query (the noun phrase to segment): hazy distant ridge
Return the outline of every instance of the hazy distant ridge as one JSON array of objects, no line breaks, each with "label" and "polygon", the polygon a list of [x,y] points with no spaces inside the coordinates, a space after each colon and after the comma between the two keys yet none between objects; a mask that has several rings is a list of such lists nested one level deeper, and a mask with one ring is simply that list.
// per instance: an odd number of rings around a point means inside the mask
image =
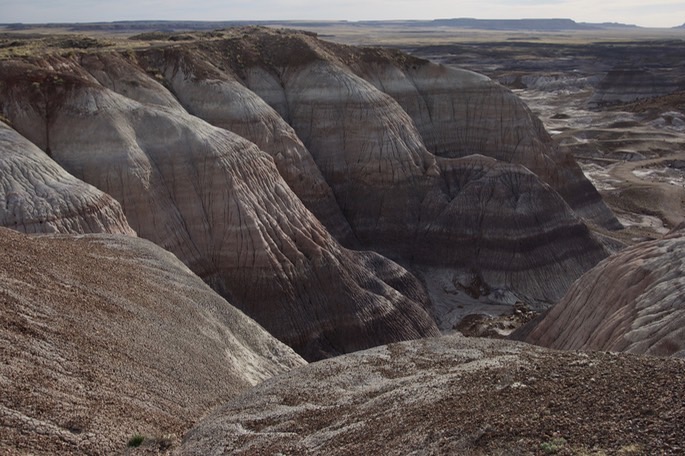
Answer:
[{"label": "hazy distant ridge", "polygon": [[487,20],[467,18],[459,18],[455,19],[440,19],[429,22],[437,26],[446,26],[464,28],[472,28],[492,30],[584,30],[601,28],[600,24],[581,24],[569,19],[519,19]]},{"label": "hazy distant ridge", "polygon": [[122,32],[131,31],[150,31],[154,30],[169,31],[192,30],[211,30],[237,26],[254,25],[296,27],[325,27],[345,25],[352,26],[397,26],[430,28],[435,27],[445,27],[490,30],[526,30],[549,31],[576,30],[595,30],[621,28],[638,28],[638,26],[618,23],[578,23],[571,19],[556,18],[552,19],[492,19],[452,18],[450,19],[420,20],[386,21],[361,21],[357,22],[339,21],[162,21],[154,20],[81,23],[17,24],[0,24],[8,30],[23,30],[37,27],[52,28],[62,28],[67,27],[74,31],[118,31]]}]

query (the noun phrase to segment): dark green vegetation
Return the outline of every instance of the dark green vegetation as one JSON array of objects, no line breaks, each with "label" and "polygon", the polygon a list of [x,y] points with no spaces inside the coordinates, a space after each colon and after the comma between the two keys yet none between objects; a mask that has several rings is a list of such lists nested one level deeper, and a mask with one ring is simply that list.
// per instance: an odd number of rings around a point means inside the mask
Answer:
[{"label": "dark green vegetation", "polygon": [[128,446],[133,448],[137,448],[138,447],[144,442],[145,438],[143,435],[138,434],[134,434],[129,440],[128,442]]}]

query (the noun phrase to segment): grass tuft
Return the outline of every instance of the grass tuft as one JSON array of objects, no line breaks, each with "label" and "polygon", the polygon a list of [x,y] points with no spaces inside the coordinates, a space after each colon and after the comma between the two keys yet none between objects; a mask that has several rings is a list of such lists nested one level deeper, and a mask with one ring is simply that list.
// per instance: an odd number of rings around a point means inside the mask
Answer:
[{"label": "grass tuft", "polygon": [[128,443],[128,447],[136,448],[140,446],[146,438],[142,435],[138,434],[134,434],[129,440]]}]

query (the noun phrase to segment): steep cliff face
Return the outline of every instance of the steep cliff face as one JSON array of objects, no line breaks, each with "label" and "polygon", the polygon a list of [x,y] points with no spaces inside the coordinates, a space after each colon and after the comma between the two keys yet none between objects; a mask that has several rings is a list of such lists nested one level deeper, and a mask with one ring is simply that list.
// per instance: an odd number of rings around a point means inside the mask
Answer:
[{"label": "steep cliff face", "polygon": [[118,202],[108,195],[69,174],[36,146],[4,123],[0,121],[0,202],[0,225],[27,233],[111,233],[135,236],[135,232],[129,226]]},{"label": "steep cliff face", "polygon": [[271,376],[305,364],[301,358],[220,297],[171,254],[145,240],[126,236],[98,235],[78,236],[27,236],[0,227],[0,280],[3,286],[0,295],[0,380],[3,389],[0,398],[0,454],[119,454],[125,452],[128,440],[137,433],[150,438],[167,438],[170,444],[211,408]]},{"label": "steep cliff face", "polygon": [[545,317],[526,334],[522,334],[527,342],[558,349],[620,351],[641,354],[685,357],[685,304],[682,293],[685,286],[685,263],[681,257],[685,247],[685,232],[681,229],[659,240],[636,245],[605,260],[581,277],[569,290],[563,299],[549,311]]},{"label": "steep cliff face", "polygon": [[325,43],[308,34],[251,28],[222,31],[223,38],[127,51],[38,57],[0,62],[0,109],[19,131],[71,173],[115,197],[138,234],[173,252],[200,276],[274,334],[311,359],[398,340],[437,334],[422,284],[403,268],[375,253],[348,251],[339,244],[376,251],[412,268],[437,267],[449,274],[471,271],[494,288],[503,288],[528,302],[550,303],[561,297],[571,282],[608,254],[585,226],[582,216],[606,226],[613,215],[595,199],[595,189],[578,175],[576,163],[550,149],[549,138],[527,109],[507,91],[474,73],[457,72],[394,52],[351,48]]},{"label": "steep cliff face", "polygon": [[[48,136],[51,155],[69,171],[117,198],[135,231],[180,257],[189,267],[275,335],[311,360],[393,341],[438,334],[437,329],[427,310],[428,300],[419,282],[402,268],[380,256],[344,250],[302,204],[279,175],[272,159],[250,142],[229,131],[211,125],[181,109],[141,103],[93,83],[74,60],[61,59],[57,76],[44,69],[46,62],[37,63],[32,74],[50,80],[60,77],[63,82],[52,88],[47,118],[42,124],[22,123],[25,135],[37,143]],[[27,95],[32,89],[32,81],[16,82],[8,91],[5,111],[12,118],[21,119],[24,112],[40,112],[40,107]]]}]

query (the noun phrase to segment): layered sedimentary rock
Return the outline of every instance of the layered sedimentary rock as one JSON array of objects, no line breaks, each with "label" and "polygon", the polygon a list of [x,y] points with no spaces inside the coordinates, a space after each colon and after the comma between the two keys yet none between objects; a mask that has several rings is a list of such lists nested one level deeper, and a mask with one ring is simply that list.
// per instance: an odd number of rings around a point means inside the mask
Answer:
[{"label": "layered sedimentary rock", "polygon": [[[181,109],[181,105],[172,93],[168,91],[162,83],[164,80],[159,73],[147,72],[137,64],[134,55],[129,54],[105,53],[87,54],[79,56],[79,65],[84,71],[83,78],[90,76],[103,86],[126,97],[144,104],[150,104],[175,109]],[[71,67],[75,70],[79,69]]]},{"label": "layered sedimentary rock", "polygon": [[518,97],[485,76],[468,71],[433,64],[387,51],[367,50],[349,63],[353,70],[380,90],[392,96],[411,117],[428,150],[437,156],[454,158],[479,153],[505,162],[523,165],[555,189],[576,212],[590,222],[611,229],[619,229],[620,225],[592,184],[587,180],[573,158],[557,149],[542,123]]},{"label": "layered sedimentary rock", "polygon": [[0,228],[0,385],[0,454],[118,454],[125,451],[129,439],[137,433],[164,446],[173,444],[187,428],[211,408],[271,376],[304,364],[301,358],[220,297],[172,255],[149,242],[135,237],[106,235],[70,236],[29,236]]},{"label": "layered sedimentary rock", "polygon": [[685,263],[682,258],[685,250],[685,231],[681,229],[659,240],[642,243],[625,250],[605,260],[581,277],[569,290],[562,300],[549,311],[536,325],[521,332],[518,336],[529,342],[557,349],[619,351],[641,354],[685,357],[685,302],[682,297],[685,286]]},{"label": "layered sedimentary rock", "polygon": [[49,157],[46,153],[4,123],[0,121],[0,203],[0,225],[19,231],[29,233],[115,233],[135,236],[135,232],[129,226],[118,202],[108,195],[69,174]]},{"label": "layered sedimentary rock", "polygon": [[[312,158],[290,126],[267,104],[258,96],[247,88],[233,75],[214,66],[207,55],[197,55],[182,49],[168,49],[161,51],[151,51],[139,56],[139,63],[145,67],[146,71],[162,79],[187,111],[211,124],[231,131],[247,139],[272,156],[280,174],[309,210],[322,221],[337,239],[350,244],[355,244],[349,225],[342,215],[332,192]],[[150,98],[146,92],[132,95],[130,90],[117,91],[144,104]],[[128,75],[141,69],[128,69],[124,74],[108,73],[115,87],[116,81],[130,79]]]},{"label": "layered sedimentary rock", "polygon": [[212,286],[281,339],[312,359],[398,340],[435,334],[437,329],[427,310],[429,300],[420,282],[396,264],[374,253],[352,252],[341,247],[328,230],[347,246],[372,250],[418,270],[437,267],[443,275],[473,274],[492,288],[504,289],[514,297],[543,306],[560,298],[574,280],[608,254],[584,223],[583,216],[607,227],[613,218],[571,159],[555,151],[541,125],[511,93],[474,73],[454,71],[395,52],[359,49],[325,43],[310,34],[249,28],[219,32],[222,37],[131,51],[47,56],[0,62],[0,108],[18,130],[76,176],[112,195],[121,205],[132,227],[142,236],[171,251]]},{"label": "layered sedimentary rock", "polygon": [[665,72],[654,72],[644,68],[634,67],[619,67],[609,71],[599,83],[588,103],[590,107],[596,108],[648,99],[666,95],[685,88],[685,81],[674,80],[670,70]]},{"label": "layered sedimentary rock", "polygon": [[385,346],[316,363],[271,379],[215,410],[185,436],[180,455],[235,454],[322,454],[333,455],[368,454],[398,455],[415,454],[504,454],[583,453],[591,450],[609,454],[633,451],[657,454],[672,445],[679,446],[682,430],[679,422],[685,415],[682,399],[685,387],[682,381],[683,361],[633,357],[627,355],[562,353],[506,341],[448,336]]},{"label": "layered sedimentary rock", "polygon": [[[136,232],[175,254],[195,272],[280,339],[311,360],[388,342],[437,334],[437,328],[426,310],[429,301],[419,282],[401,267],[375,254],[344,250],[304,206],[282,179],[272,159],[253,144],[227,130],[213,126],[179,108],[138,102],[99,85],[72,59],[36,63],[29,71],[7,64],[6,75],[18,70],[30,73],[32,77],[6,85],[4,111],[29,138],[49,149],[53,157],[67,170],[116,198]],[[34,80],[47,85],[50,103],[47,107],[30,96]],[[47,112],[41,120],[23,121],[38,118],[43,109]]]},{"label": "layered sedimentary rock", "polygon": [[447,265],[458,266],[462,270],[470,270],[492,287],[514,290],[522,295],[546,302],[554,302],[562,296],[577,272],[589,268],[606,255],[604,247],[592,236],[587,227],[570,209],[558,193],[553,191],[534,174],[521,166],[502,163],[490,158],[474,156],[460,159],[443,159],[438,161],[440,168],[440,190],[428,193],[420,217],[431,221],[419,225],[412,255],[421,264],[443,267]]},{"label": "layered sedimentary rock", "polygon": [[[403,261],[441,266],[473,267],[496,286],[517,288],[524,295],[548,302],[559,298],[575,277],[606,254],[567,203],[557,195],[549,197],[547,206],[522,203],[504,219],[499,202],[488,196],[497,191],[498,179],[482,179],[483,160],[471,157],[455,159],[471,153],[495,156],[485,168],[511,184],[514,199],[555,192],[544,184],[554,185],[562,196],[570,188],[572,197],[586,200],[587,207],[578,211],[607,226],[617,222],[573,160],[550,148],[551,141],[541,125],[511,93],[474,73],[454,71],[400,54],[376,50],[362,50],[323,43],[308,35],[277,36],[259,32],[239,45],[260,49],[260,60],[244,60],[242,68],[247,85],[288,120],[314,158],[361,244]],[[447,136],[462,143],[452,156],[440,149]],[[529,261],[539,261],[547,266],[566,262],[559,272],[531,267]],[[512,166],[506,162],[540,170],[540,179],[518,178],[528,172],[521,166]],[[479,245],[484,237],[496,256],[480,255]],[[545,257],[537,257],[524,244],[550,249]],[[549,282],[547,293],[529,285],[538,279]],[[445,99],[455,106],[450,109],[436,109],[431,105]],[[562,225],[576,240],[573,244],[557,230]],[[476,208],[476,218],[462,217],[460,211]],[[522,281],[507,278],[524,271],[529,272]],[[456,93],[472,91],[471,97],[460,98]],[[588,188],[593,197],[584,198],[582,188]],[[464,125],[455,109],[469,119]]]}]

